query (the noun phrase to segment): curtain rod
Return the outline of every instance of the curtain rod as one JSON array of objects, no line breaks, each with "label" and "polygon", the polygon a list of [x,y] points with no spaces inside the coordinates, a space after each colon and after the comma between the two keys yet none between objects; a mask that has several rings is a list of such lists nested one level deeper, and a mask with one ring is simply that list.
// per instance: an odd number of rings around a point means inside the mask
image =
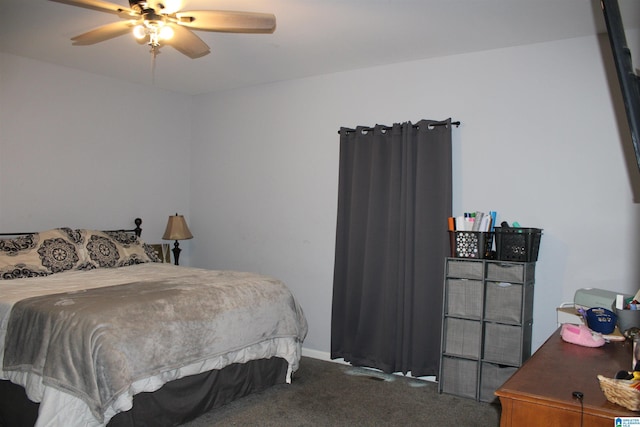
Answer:
[{"label": "curtain rod", "polygon": [[[427,126],[445,126],[450,123],[446,122],[433,122],[435,123],[431,123]],[[361,129],[364,131],[367,132],[373,131],[376,128],[366,127]],[[459,127],[461,123],[460,121],[454,121],[449,124]],[[386,126],[382,126],[382,130],[388,131],[387,130],[392,130],[392,127]],[[344,128],[344,129],[347,133],[350,132],[354,132],[357,130],[348,128]],[[419,125],[415,124],[411,126],[414,128],[419,128]],[[340,130],[339,129],[338,134],[340,134]]]}]

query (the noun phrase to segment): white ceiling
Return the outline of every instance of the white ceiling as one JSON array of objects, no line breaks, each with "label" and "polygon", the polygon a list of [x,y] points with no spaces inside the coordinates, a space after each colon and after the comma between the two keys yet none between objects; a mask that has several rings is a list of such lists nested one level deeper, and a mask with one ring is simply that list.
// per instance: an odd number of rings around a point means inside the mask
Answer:
[{"label": "white ceiling", "polygon": [[[115,15],[44,0],[0,0],[0,51],[40,60],[132,82],[150,84],[169,90],[190,94],[197,94],[400,62],[591,35],[605,30],[598,0],[182,0],[182,10],[233,10],[274,13],[278,22],[274,34],[230,34],[198,31],[198,35],[211,47],[211,54],[193,60],[168,47],[162,48],[153,72],[151,56],[147,46],[136,43],[132,36],[126,35],[91,46],[72,46],[69,38],[118,19]],[[626,28],[640,28],[640,0],[618,0]],[[127,7],[127,0],[111,0]]]}]

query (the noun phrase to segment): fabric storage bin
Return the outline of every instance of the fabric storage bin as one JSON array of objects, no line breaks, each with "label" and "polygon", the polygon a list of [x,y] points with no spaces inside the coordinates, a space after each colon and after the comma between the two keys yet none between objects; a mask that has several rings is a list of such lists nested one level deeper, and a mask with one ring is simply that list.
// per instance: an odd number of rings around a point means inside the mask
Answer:
[{"label": "fabric storage bin", "polygon": [[453,260],[447,260],[446,264],[447,266],[447,275],[451,277],[461,278],[474,279],[482,280],[484,275],[484,270],[482,262],[475,261]]},{"label": "fabric storage bin", "polygon": [[523,337],[523,328],[519,326],[506,325],[497,323],[485,323],[484,353],[483,359],[500,364],[505,364],[518,365],[524,360],[522,352],[524,338]]},{"label": "fabric storage bin", "polygon": [[479,400],[486,402],[492,402],[497,400],[497,397],[493,393],[499,388],[517,371],[517,367],[508,366],[484,362],[481,367],[481,376]]},{"label": "fabric storage bin", "polygon": [[444,326],[443,352],[447,354],[479,359],[480,357],[482,325],[480,321],[476,321],[449,317],[445,319]]},{"label": "fabric storage bin", "polygon": [[483,282],[478,280],[451,279],[447,279],[446,284],[446,314],[450,316],[459,316],[480,319],[482,315],[483,301]]},{"label": "fabric storage bin", "polygon": [[487,282],[486,287],[486,303],[485,320],[519,323],[522,321],[522,304],[523,286],[520,284],[515,284],[503,282]]},{"label": "fabric storage bin", "polygon": [[497,262],[492,262],[487,264],[487,280],[490,280],[500,282],[516,282],[520,283],[534,281],[535,279],[535,273],[534,264],[528,264],[504,262],[505,263]]},{"label": "fabric storage bin", "polygon": [[461,359],[449,357],[442,358],[441,375],[439,381],[442,392],[456,395],[475,399],[477,391],[478,371],[478,363],[474,361],[466,359]]}]

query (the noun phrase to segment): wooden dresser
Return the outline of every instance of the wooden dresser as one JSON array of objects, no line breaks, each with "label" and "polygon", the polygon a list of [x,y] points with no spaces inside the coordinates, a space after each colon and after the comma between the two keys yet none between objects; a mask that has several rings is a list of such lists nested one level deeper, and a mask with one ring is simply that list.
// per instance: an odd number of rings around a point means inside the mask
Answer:
[{"label": "wooden dresser", "polygon": [[[610,343],[598,348],[588,348],[564,342],[558,330],[525,362],[521,368],[496,391],[502,406],[501,427],[523,427],[532,426],[559,427],[574,426],[593,427],[598,426],[613,427],[615,417],[640,417],[640,413],[633,412],[608,401],[601,390],[597,378],[598,374],[608,377],[614,377],[619,370],[631,370],[632,360],[632,345],[630,341]],[[583,404],[572,395],[575,390],[584,394]]]}]

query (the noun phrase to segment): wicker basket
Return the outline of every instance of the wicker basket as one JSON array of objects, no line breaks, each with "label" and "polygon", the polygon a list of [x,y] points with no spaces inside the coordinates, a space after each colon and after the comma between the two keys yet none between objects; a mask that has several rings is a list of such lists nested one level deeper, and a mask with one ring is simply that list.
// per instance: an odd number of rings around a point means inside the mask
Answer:
[{"label": "wicker basket", "polygon": [[598,375],[600,386],[608,401],[615,403],[632,411],[640,411],[640,391],[634,387],[631,386],[632,383],[636,383],[638,381],[613,379]]}]

